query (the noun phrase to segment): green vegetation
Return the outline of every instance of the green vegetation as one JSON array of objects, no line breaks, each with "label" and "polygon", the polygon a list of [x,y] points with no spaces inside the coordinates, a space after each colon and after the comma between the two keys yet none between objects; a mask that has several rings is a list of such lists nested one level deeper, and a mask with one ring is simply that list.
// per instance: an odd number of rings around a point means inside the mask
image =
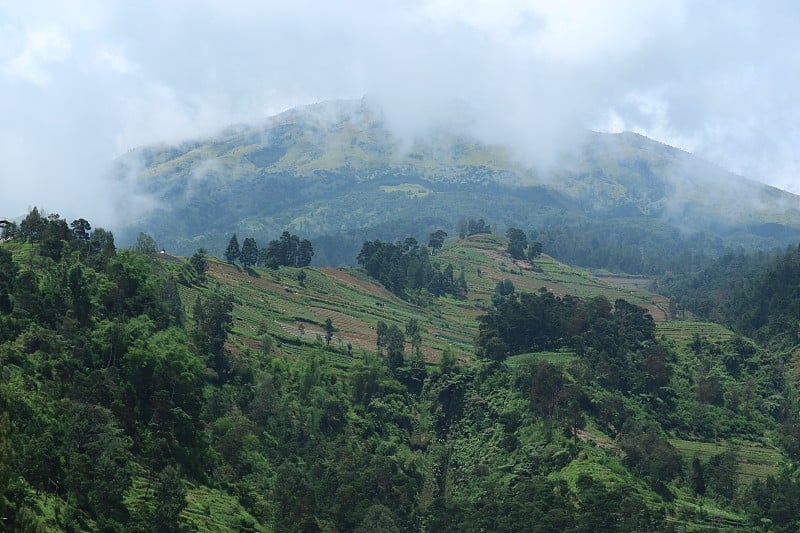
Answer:
[{"label": "green vegetation", "polygon": [[467,286],[463,273],[456,279],[452,264],[447,264],[442,271],[438,263],[431,262],[429,251],[427,247],[419,245],[416,239],[410,237],[393,244],[377,240],[364,243],[357,259],[369,275],[383,284],[388,290],[401,297],[407,298],[416,294],[419,298],[425,298],[419,291],[424,291],[434,296],[449,294],[456,296],[466,296]]},{"label": "green vegetation", "polygon": [[[461,241],[443,241],[436,255],[402,253],[465,282],[470,293],[441,293],[406,284],[402,298],[361,270],[285,266],[241,268],[198,251],[190,259],[155,253],[146,238],[133,250],[117,250],[111,232],[32,211],[13,240],[0,244],[0,516],[6,529],[38,531],[493,531],[627,531],[796,530],[800,489],[795,463],[799,456],[797,362],[788,350],[754,342],[717,324],[666,321],[657,297],[634,285],[619,287],[543,255],[519,262],[507,253],[509,239],[482,232]],[[397,252],[400,243],[371,242],[375,250]]]}]

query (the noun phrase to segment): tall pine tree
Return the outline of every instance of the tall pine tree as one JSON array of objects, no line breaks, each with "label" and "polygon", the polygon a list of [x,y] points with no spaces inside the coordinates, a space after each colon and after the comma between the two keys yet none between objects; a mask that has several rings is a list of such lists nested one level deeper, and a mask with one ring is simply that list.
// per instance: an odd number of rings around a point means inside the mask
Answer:
[{"label": "tall pine tree", "polygon": [[255,239],[251,237],[248,237],[244,240],[239,258],[243,266],[247,268],[256,264],[258,260],[258,248]]},{"label": "tall pine tree", "polygon": [[236,234],[234,233],[231,238],[227,247],[224,253],[225,259],[229,262],[234,263],[240,256],[240,248]]}]

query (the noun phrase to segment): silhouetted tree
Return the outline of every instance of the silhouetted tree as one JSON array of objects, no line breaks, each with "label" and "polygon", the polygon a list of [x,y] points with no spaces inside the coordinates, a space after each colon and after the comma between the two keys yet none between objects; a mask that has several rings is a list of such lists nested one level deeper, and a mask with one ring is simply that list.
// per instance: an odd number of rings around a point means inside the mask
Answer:
[{"label": "silhouetted tree", "polygon": [[525,232],[517,228],[511,228],[507,230],[506,235],[509,240],[507,251],[513,259],[525,259],[525,250],[528,244]]},{"label": "silhouetted tree", "polygon": [[71,221],[70,228],[71,226],[72,230],[74,237],[80,241],[88,241],[90,237],[90,233],[91,227],[88,221],[82,218]]},{"label": "silhouetted tree", "polygon": [[241,252],[240,247],[238,241],[237,235],[234,233],[229,241],[224,253],[224,256],[227,261],[231,263],[235,262],[239,257]]},{"label": "silhouetted tree", "polygon": [[331,341],[333,337],[334,328],[332,320],[329,316],[325,322],[325,339],[327,344],[330,345]]},{"label": "silhouetted tree", "polygon": [[133,250],[139,253],[148,255],[152,255],[157,253],[157,246],[156,242],[153,237],[143,232],[140,232],[134,245]]},{"label": "silhouetted tree", "polygon": [[430,235],[428,247],[434,251],[434,253],[441,249],[443,245],[445,238],[449,235],[444,231],[439,229]]},{"label": "silhouetted tree", "polygon": [[190,264],[195,271],[198,275],[201,281],[205,281],[205,275],[208,268],[208,262],[206,256],[206,249],[201,247],[193,255],[190,259]]},{"label": "silhouetted tree", "polygon": [[255,239],[251,237],[247,237],[244,241],[239,255],[239,259],[244,267],[248,268],[256,264],[258,260],[258,248]]}]

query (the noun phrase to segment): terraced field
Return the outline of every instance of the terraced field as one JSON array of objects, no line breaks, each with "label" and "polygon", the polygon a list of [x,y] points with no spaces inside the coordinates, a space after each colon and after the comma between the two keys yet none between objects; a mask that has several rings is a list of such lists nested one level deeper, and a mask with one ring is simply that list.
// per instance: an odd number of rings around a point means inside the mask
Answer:
[{"label": "terraced field", "polygon": [[[666,299],[647,291],[648,282],[642,277],[595,276],[585,271],[567,266],[543,254],[533,263],[512,260],[504,250],[504,238],[485,233],[447,244],[435,260],[443,264],[452,264],[456,273],[463,272],[469,288],[467,299],[445,297],[431,300],[424,308],[398,298],[359,270],[338,268],[304,269],[306,277],[302,284],[297,280],[298,269],[283,267],[277,270],[258,269],[247,271],[211,257],[207,288],[179,286],[180,294],[189,315],[196,298],[218,284],[224,286],[235,299],[234,324],[231,348],[235,353],[246,348],[257,349],[264,333],[272,335],[282,344],[315,344],[324,334],[325,319],[331,318],[335,329],[332,344],[337,350],[373,350],[375,346],[375,326],[379,320],[403,328],[410,318],[416,318],[423,327],[423,357],[433,363],[447,346],[462,360],[472,359],[478,318],[488,310],[498,281],[509,279],[518,291],[548,290],[559,296],[569,294],[585,297],[603,296],[612,301],[622,298],[648,309],[657,321],[657,334],[678,342],[688,342],[697,334],[704,338],[728,339],[734,334],[718,324],[695,322],[666,322]],[[278,352],[289,349],[276,346]]]},{"label": "terraced field", "polygon": [[720,443],[684,440],[680,439],[671,439],[670,441],[680,452],[688,464],[695,456],[705,461],[714,456],[729,450],[733,450],[737,458],[739,482],[749,485],[755,479],[764,479],[769,475],[775,475],[782,458],[780,451],[774,448],[765,446],[754,442]]},{"label": "terraced field", "polygon": [[682,321],[677,321],[673,322],[664,322],[656,324],[656,329],[657,335],[662,336],[677,342],[687,342],[692,340],[696,334],[703,338],[707,338],[717,340],[725,340],[735,336],[733,332],[721,325],[715,323]]}]

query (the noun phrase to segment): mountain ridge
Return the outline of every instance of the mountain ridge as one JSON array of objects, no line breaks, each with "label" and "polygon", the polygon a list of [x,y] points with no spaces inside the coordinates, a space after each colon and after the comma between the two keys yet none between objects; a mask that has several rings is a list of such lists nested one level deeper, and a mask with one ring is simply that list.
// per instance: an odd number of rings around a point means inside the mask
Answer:
[{"label": "mountain ridge", "polygon": [[[362,100],[328,102],[292,109],[254,125],[235,125],[213,138],[190,141],[177,146],[154,145],[133,151],[117,161],[117,175],[136,173],[139,192],[154,198],[158,206],[127,226],[153,234],[161,244],[186,255],[201,245],[216,251],[231,232],[248,233],[265,242],[286,230],[315,237],[343,235],[352,231],[375,235],[377,226],[417,220],[424,213],[452,232],[460,218],[484,217],[500,229],[518,225],[525,229],[615,218],[655,220],[688,233],[703,231],[723,237],[743,232],[754,247],[777,246],[800,238],[800,196],[738,176],[678,149],[631,132],[616,134],[589,132],[554,165],[540,168],[526,163],[511,147],[491,145],[461,133],[439,129],[408,142],[394,133],[378,111]],[[777,223],[776,235],[761,236],[748,228]],[[416,187],[423,195],[397,194]],[[422,236],[430,227],[420,224],[415,233]],[[214,213],[215,227],[208,228],[208,213]],[[376,236],[391,239],[404,237],[382,233]]]}]

